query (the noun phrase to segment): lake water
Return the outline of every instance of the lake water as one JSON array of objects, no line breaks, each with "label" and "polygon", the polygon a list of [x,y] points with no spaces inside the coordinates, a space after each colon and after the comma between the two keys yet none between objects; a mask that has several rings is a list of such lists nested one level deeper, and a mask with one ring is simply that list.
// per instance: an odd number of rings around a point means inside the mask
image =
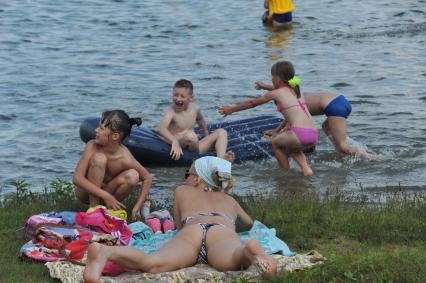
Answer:
[{"label": "lake water", "polygon": [[[85,117],[98,115],[106,109],[123,108],[133,116],[142,116],[145,126],[157,127],[164,110],[171,102],[171,89],[175,79],[186,78],[194,82],[196,98],[208,123],[223,121],[217,111],[218,106],[237,102],[262,94],[253,88],[256,80],[270,81],[270,66],[278,60],[291,60],[302,80],[302,91],[332,91],[345,95],[352,103],[353,111],[348,120],[350,142],[383,156],[384,162],[373,163],[337,154],[322,131],[316,152],[308,157],[316,176],[309,178],[301,177],[296,169],[290,172],[281,172],[274,159],[246,163],[234,166],[233,171],[237,181],[235,192],[239,194],[293,190],[311,190],[323,192],[329,188],[337,188],[347,191],[381,191],[386,186],[401,186],[413,192],[426,191],[426,134],[424,109],[426,105],[426,0],[296,1],[293,30],[273,31],[262,26],[260,17],[263,12],[263,0],[184,1],[92,0],[78,1],[5,1],[0,8],[0,186],[2,194],[12,189],[8,184],[11,179],[24,179],[31,183],[33,190],[40,190],[51,180],[58,178],[71,180],[74,168],[84,147],[78,133],[80,123]],[[156,176],[152,191],[154,197],[170,196],[170,191],[182,181],[185,168],[147,167]],[[277,115],[271,103],[260,107],[231,115],[227,120],[235,120],[258,115]],[[325,117],[315,117],[319,127]]]}]

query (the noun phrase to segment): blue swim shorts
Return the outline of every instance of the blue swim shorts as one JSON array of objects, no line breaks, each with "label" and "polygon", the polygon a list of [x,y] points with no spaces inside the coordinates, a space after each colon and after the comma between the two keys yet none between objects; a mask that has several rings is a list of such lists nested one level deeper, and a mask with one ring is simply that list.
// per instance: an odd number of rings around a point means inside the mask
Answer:
[{"label": "blue swim shorts", "polygon": [[327,106],[324,111],[324,112],[327,117],[332,116],[334,116],[346,118],[348,117],[352,110],[352,108],[349,102],[343,95],[339,95],[339,96],[332,100]]},{"label": "blue swim shorts", "polygon": [[[289,13],[281,14],[274,14],[272,18],[272,20],[280,23],[288,23],[292,21],[292,14],[290,11]],[[269,9],[263,14],[262,19],[262,20],[264,24],[268,24]]]}]

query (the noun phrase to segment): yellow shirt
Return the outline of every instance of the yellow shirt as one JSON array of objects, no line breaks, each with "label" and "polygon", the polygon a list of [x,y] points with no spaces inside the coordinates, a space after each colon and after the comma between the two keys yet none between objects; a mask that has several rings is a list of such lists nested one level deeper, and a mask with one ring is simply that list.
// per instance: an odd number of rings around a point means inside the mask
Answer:
[{"label": "yellow shirt", "polygon": [[273,14],[283,14],[291,12],[293,12],[295,8],[293,3],[292,0],[270,0],[269,3],[269,18],[272,18]]}]

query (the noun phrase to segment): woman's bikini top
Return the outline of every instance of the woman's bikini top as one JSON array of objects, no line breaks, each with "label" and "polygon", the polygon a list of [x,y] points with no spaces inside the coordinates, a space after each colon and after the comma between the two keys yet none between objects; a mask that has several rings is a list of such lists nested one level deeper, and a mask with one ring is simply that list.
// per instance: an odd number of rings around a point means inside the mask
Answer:
[{"label": "woman's bikini top", "polygon": [[[305,113],[309,118],[309,114],[307,112],[306,108],[306,103],[301,101],[298,99],[297,98],[298,103],[287,107],[283,107],[282,105],[278,104],[276,106],[276,110],[281,113],[284,111],[286,111],[291,108],[299,106]],[[291,88],[288,85],[284,84],[279,87],[280,88]]]},{"label": "woman's bikini top", "polygon": [[207,216],[220,216],[225,218],[230,221],[234,226],[235,224],[235,220],[226,214],[221,212],[201,212],[196,214],[190,215],[188,216],[181,221],[182,225],[184,225],[188,222],[193,220],[194,219]]}]

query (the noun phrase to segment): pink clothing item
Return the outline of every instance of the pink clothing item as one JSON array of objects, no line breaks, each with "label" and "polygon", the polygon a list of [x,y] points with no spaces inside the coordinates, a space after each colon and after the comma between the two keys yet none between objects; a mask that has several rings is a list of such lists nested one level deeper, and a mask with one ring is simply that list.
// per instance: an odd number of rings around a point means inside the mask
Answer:
[{"label": "pink clothing item", "polygon": [[75,221],[78,225],[84,226],[88,226],[92,229],[96,231],[110,234],[120,239],[120,240],[124,245],[128,245],[132,237],[133,233],[128,226],[126,221],[120,218],[110,215],[105,208],[97,208],[93,211],[88,213],[82,212],[77,213]]},{"label": "pink clothing item", "polygon": [[157,231],[161,231],[161,226],[160,219],[156,218],[150,218],[145,221],[145,222],[152,230],[155,234]]},{"label": "pink clothing item", "polygon": [[284,107],[280,104],[276,105],[276,109],[278,112],[282,112],[287,110],[291,108],[299,106],[307,115],[306,110],[306,103],[299,100],[298,99],[298,104],[296,104],[286,107]]},{"label": "pink clothing item", "polygon": [[302,145],[305,146],[314,145],[317,143],[318,139],[318,131],[316,128],[312,128],[294,127],[289,126],[287,131],[292,131],[297,137]]},{"label": "pink clothing item", "polygon": [[169,219],[165,219],[162,224],[162,229],[165,234],[168,230],[169,231],[175,230],[175,226],[173,222]]}]

